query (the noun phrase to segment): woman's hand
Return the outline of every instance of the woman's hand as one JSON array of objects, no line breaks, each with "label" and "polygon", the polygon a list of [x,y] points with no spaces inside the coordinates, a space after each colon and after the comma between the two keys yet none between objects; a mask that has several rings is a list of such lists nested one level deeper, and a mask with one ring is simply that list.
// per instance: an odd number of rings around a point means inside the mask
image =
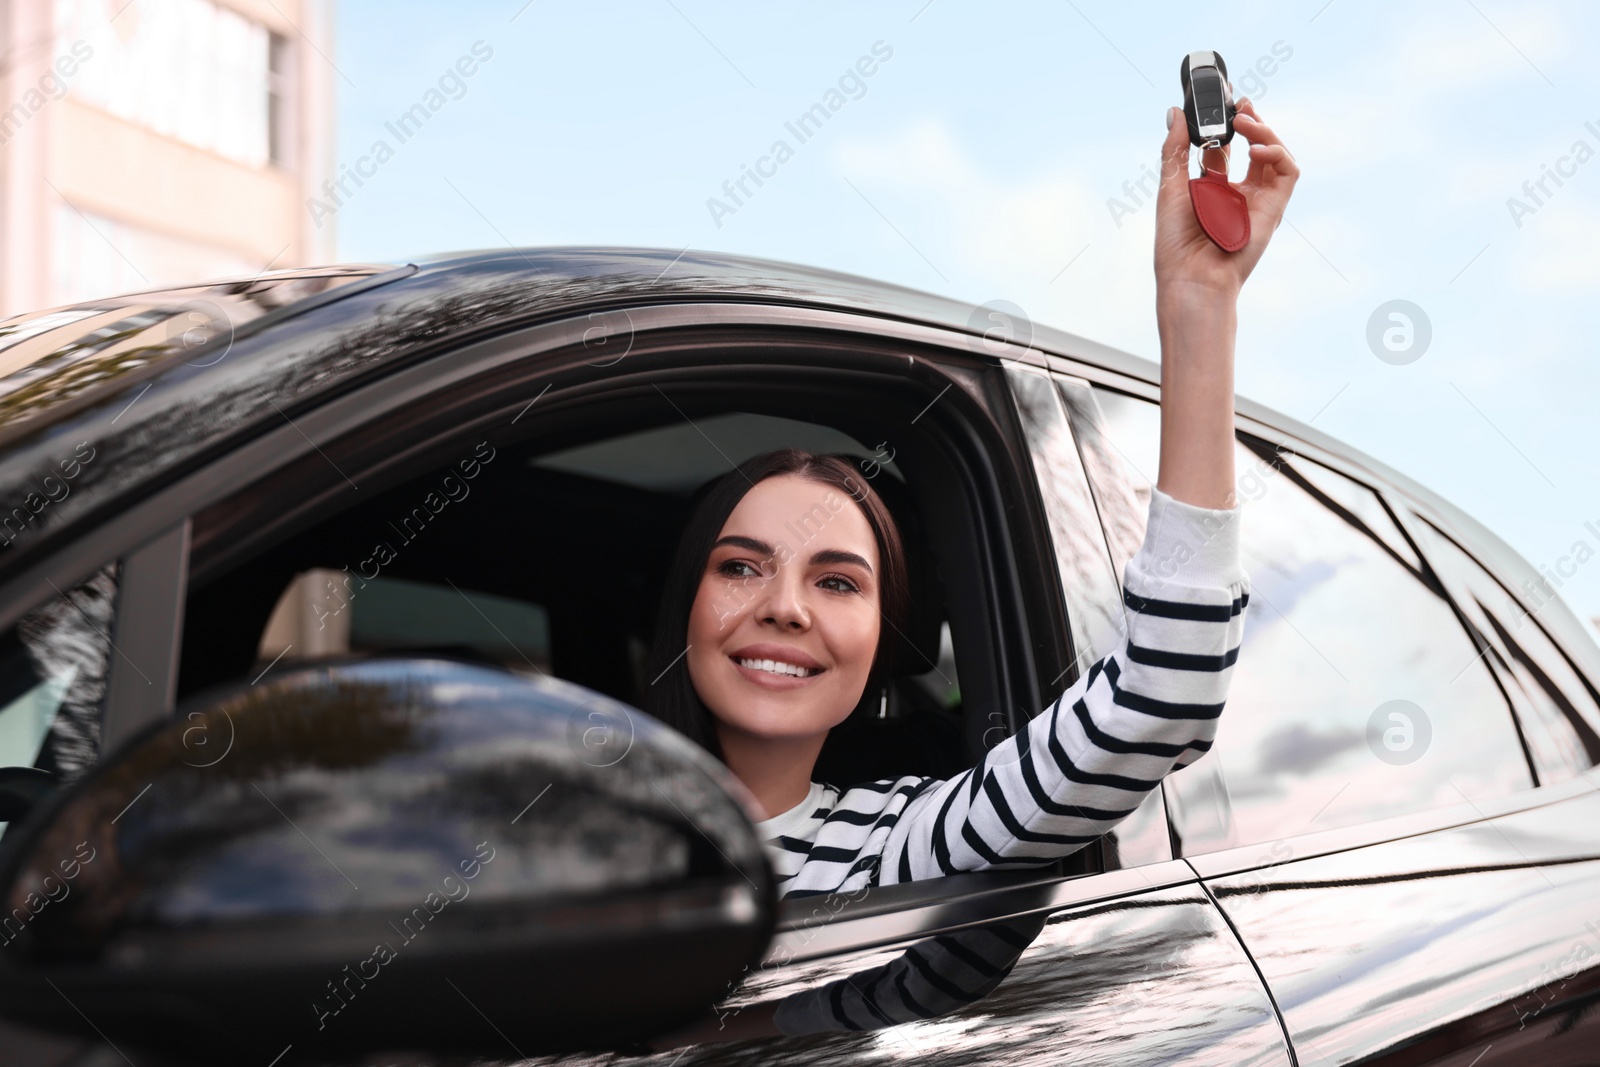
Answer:
[{"label": "woman's hand", "polygon": [[[1280,220],[1301,171],[1278,136],[1261,120],[1249,99],[1239,100],[1234,130],[1249,142],[1249,167],[1243,181],[1233,185],[1244,195],[1250,214],[1251,238],[1247,246],[1235,254],[1222,251],[1205,235],[1193,213],[1188,185],[1190,146],[1182,109],[1169,109],[1171,121],[1162,154],[1161,182],[1157,199],[1155,257],[1158,297],[1193,286],[1227,298],[1234,298],[1262,255]],[[1205,164],[1216,171],[1227,167],[1223,149],[1212,149],[1205,152]]]},{"label": "woman's hand", "polygon": [[[1233,378],[1238,293],[1272,238],[1300,172],[1278,137],[1260,120],[1249,100],[1240,100],[1234,128],[1250,142],[1250,165],[1244,181],[1233,186],[1246,197],[1252,237],[1239,253],[1224,252],[1208,238],[1195,218],[1189,188],[1189,141],[1181,110],[1171,109],[1157,204],[1155,254],[1158,329],[1161,341],[1161,432],[1159,489],[1181,502],[1212,509],[1235,508]],[[1205,162],[1218,169],[1226,164],[1219,149]]]}]

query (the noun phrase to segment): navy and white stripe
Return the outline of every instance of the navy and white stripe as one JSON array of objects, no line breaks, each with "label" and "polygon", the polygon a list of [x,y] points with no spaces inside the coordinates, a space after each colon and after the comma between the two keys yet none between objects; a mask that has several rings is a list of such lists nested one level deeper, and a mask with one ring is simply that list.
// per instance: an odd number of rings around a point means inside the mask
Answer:
[{"label": "navy and white stripe", "polygon": [[780,1001],[772,1020],[782,1034],[793,1036],[832,1031],[863,1031],[941,1016],[975,1003],[999,986],[1046,923],[1046,912],[987,925],[964,929],[918,942],[887,962],[837,980],[791,994]]},{"label": "navy and white stripe", "polygon": [[1120,643],[1015,736],[991,749],[975,767],[947,780],[910,776],[841,789],[823,784],[799,807],[760,824],[783,897],[855,890],[976,870],[1046,864],[1109,832],[1172,770],[1189,765],[1211,748],[1240,645],[1250,586],[1239,560],[1239,511],[1196,508],[1153,489],[1145,541],[1124,572],[1125,633]]}]

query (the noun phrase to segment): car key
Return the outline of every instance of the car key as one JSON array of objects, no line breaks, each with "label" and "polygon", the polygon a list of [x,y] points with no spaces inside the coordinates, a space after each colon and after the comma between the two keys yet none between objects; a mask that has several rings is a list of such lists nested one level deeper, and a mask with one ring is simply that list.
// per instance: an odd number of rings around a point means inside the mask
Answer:
[{"label": "car key", "polygon": [[1211,51],[1194,51],[1185,56],[1180,69],[1180,78],[1184,91],[1184,109],[1191,144],[1203,148],[1220,147],[1229,143],[1233,135],[1234,101],[1225,63],[1220,55]]},{"label": "car key", "polygon": [[[1184,112],[1191,144],[1202,149],[1221,149],[1232,140],[1235,108],[1224,62],[1214,51],[1194,51],[1185,56],[1180,68],[1180,78],[1184,92]],[[1249,205],[1243,194],[1229,183],[1225,162],[1221,170],[1213,170],[1205,164],[1204,150],[1201,157],[1201,176],[1189,180],[1191,204],[1201,229],[1216,246],[1225,252],[1238,252],[1248,245],[1250,237]]]}]

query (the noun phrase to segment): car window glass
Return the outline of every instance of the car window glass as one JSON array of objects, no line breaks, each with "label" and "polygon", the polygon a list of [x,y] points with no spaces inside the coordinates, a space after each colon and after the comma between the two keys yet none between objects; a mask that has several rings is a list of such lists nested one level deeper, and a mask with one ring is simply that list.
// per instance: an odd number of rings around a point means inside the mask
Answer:
[{"label": "car window glass", "polygon": [[[1116,472],[1141,460],[1154,464],[1154,455],[1134,460],[1118,452],[1118,442],[1106,433],[1095,390],[1080,379],[1043,376],[1019,369],[1009,376],[1029,443],[1056,546],[1057,564],[1078,649],[1074,666],[1081,671],[1093,658],[1110,653],[1126,630],[1118,578],[1142,539],[1150,494],[1149,484],[1139,477],[1123,478]],[[1160,790],[1149,794],[1134,812],[1117,824],[1100,842],[1106,870],[1171,860],[1170,833]]]},{"label": "car window glass", "polygon": [[1096,386],[1093,390],[1109,445],[1125,466],[1125,474],[1136,493],[1147,499],[1159,471],[1159,408],[1154,402]]},{"label": "car window glass", "polygon": [[[1243,563],[1251,578],[1252,603],[1233,689],[1217,742],[1223,778],[1230,794],[1238,843],[1250,843],[1507,793],[1532,783],[1508,708],[1445,597],[1416,579],[1382,544],[1334,514],[1280,470],[1245,507]],[[1282,468],[1310,466],[1307,460],[1285,459]]]},{"label": "car window glass", "polygon": [[1425,521],[1414,522],[1428,555],[1446,581],[1462,583],[1456,598],[1473,625],[1477,627],[1507,683],[1524,724],[1524,732],[1543,785],[1560,781],[1591,768],[1600,758],[1600,709],[1594,694],[1538,622],[1539,601],[1526,608],[1449,537]]},{"label": "car window glass", "polygon": [[1008,377],[1032,458],[1035,475],[1048,520],[1073,644],[1074,660],[1049,683],[1048,695],[1072,683],[1092,662],[1116,648],[1125,630],[1119,576],[1112,571],[1097,509],[1064,402],[1053,379],[1025,367],[1008,368]]},{"label": "car window glass", "polygon": [[[1089,484],[1109,552],[1113,560],[1125,561],[1133,555],[1143,538],[1149,508],[1150,486],[1142,479],[1131,480],[1120,475],[1130,461],[1119,454],[1106,432],[1094,389],[1086,381],[1059,375],[1056,382]],[[1114,595],[1120,597],[1120,589],[1114,588]]]},{"label": "car window glass", "polygon": [[[1305,480],[1311,494],[1321,499],[1324,505],[1392,551],[1405,566],[1420,577],[1421,561],[1409,539],[1404,536],[1387,509],[1374,491],[1315,462],[1294,463],[1288,474]],[[1261,441],[1254,452],[1267,462],[1271,462],[1271,446]]]},{"label": "car window glass", "polygon": [[0,637],[0,767],[35,767],[70,782],[96,762],[101,711],[110,656],[114,655],[110,635],[117,589],[117,567],[110,564],[23,617]]},{"label": "car window glass", "polygon": [[[1148,401],[1098,387],[1092,391],[1106,425],[1116,428],[1105,436],[1112,450],[1123,462],[1134,492],[1142,503],[1146,502],[1159,466],[1158,409]],[[1324,495],[1336,508],[1344,508],[1413,570],[1422,566],[1415,549],[1398,527],[1385,506],[1371,490],[1314,462],[1296,466],[1294,473],[1305,479],[1316,493]],[[1260,467],[1263,458],[1258,454],[1247,467],[1236,469],[1236,482],[1240,499],[1250,499],[1269,474]],[[1262,441],[1260,449],[1269,454],[1273,446]]]},{"label": "car window glass", "polygon": [[[1429,586],[1389,537],[1373,536],[1389,517],[1370,489],[1305,459],[1256,441],[1236,453],[1236,480],[1243,513],[1242,557],[1252,588],[1243,641],[1213,753],[1166,780],[1176,831],[1187,854],[1282,838],[1510,792],[1532,782],[1509,708],[1442,591]],[[1120,453],[1153,461],[1159,441],[1159,410],[1153,403],[1112,395],[1102,404],[1107,430]],[[1344,514],[1327,506],[1327,500],[1342,502]],[[1141,478],[1130,463],[1127,477]]]}]

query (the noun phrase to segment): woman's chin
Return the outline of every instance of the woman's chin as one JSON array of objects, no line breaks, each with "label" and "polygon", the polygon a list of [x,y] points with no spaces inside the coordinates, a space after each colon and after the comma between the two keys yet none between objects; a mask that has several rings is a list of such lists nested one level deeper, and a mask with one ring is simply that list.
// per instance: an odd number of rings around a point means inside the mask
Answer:
[{"label": "woman's chin", "polygon": [[844,720],[859,700],[859,686],[853,697],[841,691],[841,677],[831,668],[806,677],[779,674],[746,668],[729,658],[724,660],[731,669],[706,672],[714,675],[714,684],[700,688],[702,693],[713,695],[715,701],[706,701],[721,724],[749,738],[776,743],[813,740]]},{"label": "woman's chin", "polygon": [[733,709],[733,714],[717,716],[721,723],[749,737],[774,742],[805,740],[827,732],[843,718],[820,707],[810,693],[751,693],[746,689],[727,694],[726,706]]}]

